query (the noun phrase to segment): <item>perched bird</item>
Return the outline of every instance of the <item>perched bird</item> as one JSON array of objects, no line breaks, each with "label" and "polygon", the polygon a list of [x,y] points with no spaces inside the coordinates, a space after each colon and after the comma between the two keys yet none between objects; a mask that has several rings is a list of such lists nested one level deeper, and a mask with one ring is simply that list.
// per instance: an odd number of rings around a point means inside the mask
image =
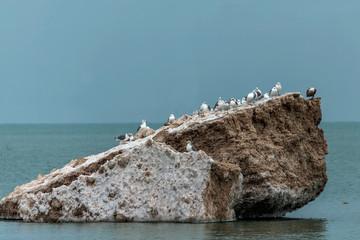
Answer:
[{"label": "perched bird", "polygon": [[198,151],[192,146],[190,139],[187,144],[186,149],[188,152],[194,151]]},{"label": "perched bird", "polygon": [[236,108],[238,105],[237,100],[234,98],[232,98],[228,100],[229,102],[230,107],[232,108]]},{"label": "perched bird", "polygon": [[223,106],[223,110],[229,110],[230,108],[230,104],[226,102],[225,102]]},{"label": "perched bird", "polygon": [[206,102],[205,100],[201,105],[199,111],[201,113],[210,112],[211,110],[211,108]]},{"label": "perched bird", "polygon": [[195,110],[192,112],[192,116],[198,115],[198,111],[196,110]]},{"label": "perched bird", "polygon": [[276,83],[275,87],[277,91],[277,94],[279,94],[280,90],[281,92],[282,87],[280,83],[281,82],[277,82],[277,85]]},{"label": "perched bird", "polygon": [[261,93],[260,88],[259,90],[257,86],[255,90],[252,91],[256,94],[255,100],[256,99],[260,99],[262,95],[262,91]]},{"label": "perched bird", "polygon": [[269,93],[265,93],[264,95],[264,99],[269,99],[270,98]]},{"label": "perched bird", "polygon": [[243,97],[241,101],[241,104],[245,104],[246,102],[246,97]]},{"label": "perched bird", "polygon": [[123,134],[121,135],[117,136],[119,137],[115,137],[116,142],[117,141],[121,141],[124,140],[128,138],[128,134]]},{"label": "perched bird", "polygon": [[145,120],[142,120],[142,123],[138,128],[136,132],[137,132],[141,129],[143,129],[147,128],[146,122],[149,122]]},{"label": "perched bird", "polygon": [[306,92],[306,96],[309,97],[313,97],[310,99],[313,99],[315,95],[317,90],[313,87],[310,87]]},{"label": "perched bird", "polygon": [[224,102],[225,103],[221,98],[220,96],[218,99],[218,100],[215,105],[213,109],[215,110],[213,111],[218,110],[223,110],[224,106]]},{"label": "perched bird", "polygon": [[236,102],[237,106],[240,106],[242,103],[240,99],[237,99]]},{"label": "perched bird", "polygon": [[132,133],[125,133],[127,134],[123,134],[117,137],[115,137],[115,140],[122,142],[126,141],[130,141],[133,140],[134,137],[133,137]]},{"label": "perched bird", "polygon": [[165,124],[165,126],[167,126],[171,124],[175,121],[175,118],[173,114],[170,114],[169,118],[168,116],[168,120]]},{"label": "perched bird", "polygon": [[269,95],[271,97],[276,96],[278,93],[277,89],[275,88],[277,87],[274,87],[270,90]]},{"label": "perched bird", "polygon": [[252,92],[248,94],[245,99],[247,103],[249,103],[253,101],[253,99],[254,101],[256,97],[256,93],[254,92]]},{"label": "perched bird", "polygon": [[128,141],[132,141],[134,137],[132,133],[129,133],[128,136]]}]

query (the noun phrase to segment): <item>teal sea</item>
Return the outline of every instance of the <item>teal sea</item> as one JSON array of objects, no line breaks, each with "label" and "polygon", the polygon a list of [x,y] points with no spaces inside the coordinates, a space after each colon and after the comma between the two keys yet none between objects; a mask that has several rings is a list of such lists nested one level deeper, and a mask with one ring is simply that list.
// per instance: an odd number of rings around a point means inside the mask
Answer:
[{"label": "teal sea", "polygon": [[[69,240],[82,239],[229,239],[359,239],[360,233],[360,123],[323,123],[319,126],[325,131],[325,136],[328,142],[329,153],[326,157],[327,166],[328,182],[324,192],[314,201],[294,212],[288,214],[283,218],[257,220],[244,220],[235,222],[196,224],[166,223],[29,223],[19,221],[8,221],[0,220],[0,240],[15,239],[65,239]],[[74,159],[102,152],[118,144],[113,138],[123,132],[133,132],[138,124],[48,124],[18,125],[4,124],[0,126],[0,199],[12,192],[14,187],[28,182],[36,178],[39,173],[46,174],[55,168],[60,168]],[[155,124],[150,127],[158,128],[161,124]]]}]

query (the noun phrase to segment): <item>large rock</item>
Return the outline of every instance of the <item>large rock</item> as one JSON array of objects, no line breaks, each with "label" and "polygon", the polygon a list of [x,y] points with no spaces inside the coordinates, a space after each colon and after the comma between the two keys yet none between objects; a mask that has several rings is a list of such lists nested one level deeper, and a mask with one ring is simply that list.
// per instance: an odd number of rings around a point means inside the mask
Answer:
[{"label": "large rock", "polygon": [[[62,169],[56,170],[29,183],[15,188],[13,192],[0,201],[0,217],[5,218],[21,218],[27,221],[185,221],[225,221],[243,217],[281,216],[302,206],[315,199],[323,190],[327,181],[325,158],[327,147],[322,130],[318,128],[321,119],[320,98],[305,100],[297,93],[291,93],[258,102],[252,105],[225,112],[210,113],[204,116],[184,116],[169,126],[162,127],[152,134],[126,144],[120,145],[103,153],[72,161]],[[187,140],[191,140],[193,144],[200,151],[188,153],[185,150]]]}]

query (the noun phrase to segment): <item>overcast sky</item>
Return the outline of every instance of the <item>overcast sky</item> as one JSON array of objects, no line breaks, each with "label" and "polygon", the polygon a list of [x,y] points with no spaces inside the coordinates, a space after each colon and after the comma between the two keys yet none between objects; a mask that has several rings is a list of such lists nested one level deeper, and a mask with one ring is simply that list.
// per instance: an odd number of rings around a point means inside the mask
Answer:
[{"label": "overcast sky", "polygon": [[37,0],[0,0],[0,123],[75,123],[136,122],[146,119],[152,122],[164,122],[171,112],[178,116],[198,108],[204,100],[213,105],[220,95],[224,100],[232,97],[241,98],[257,86],[266,93],[278,80],[282,83],[284,92],[300,91],[304,96],[307,87],[314,86],[318,89],[317,96],[322,97],[323,121],[360,121],[359,99],[357,95],[360,90],[360,1],[308,0],[297,1],[239,0],[188,0],[182,1],[160,0],[116,0],[112,1],[82,0],[41,1]]}]

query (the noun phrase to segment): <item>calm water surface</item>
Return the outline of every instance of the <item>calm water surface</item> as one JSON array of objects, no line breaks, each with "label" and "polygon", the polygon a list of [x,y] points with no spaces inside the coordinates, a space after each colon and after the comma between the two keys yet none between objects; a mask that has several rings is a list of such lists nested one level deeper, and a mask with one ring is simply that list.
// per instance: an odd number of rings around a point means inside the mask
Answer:
[{"label": "calm water surface", "polygon": [[[51,224],[27,223],[20,221],[0,221],[0,239],[50,239],[87,239],[358,239],[360,232],[360,175],[359,171],[360,163],[360,123],[325,123],[320,126],[324,129],[329,148],[329,153],[326,157],[327,169],[329,180],[324,192],[314,201],[281,219],[268,219],[256,221],[242,221],[222,223],[190,224],[168,223],[71,223]],[[123,132],[134,132],[138,124],[67,124],[65,125],[0,125],[0,199],[13,191],[13,187],[32,181],[39,173],[46,174],[54,168],[60,168],[72,159],[102,152],[119,144],[112,139]],[[150,127],[156,128],[162,125],[156,124]]]}]

